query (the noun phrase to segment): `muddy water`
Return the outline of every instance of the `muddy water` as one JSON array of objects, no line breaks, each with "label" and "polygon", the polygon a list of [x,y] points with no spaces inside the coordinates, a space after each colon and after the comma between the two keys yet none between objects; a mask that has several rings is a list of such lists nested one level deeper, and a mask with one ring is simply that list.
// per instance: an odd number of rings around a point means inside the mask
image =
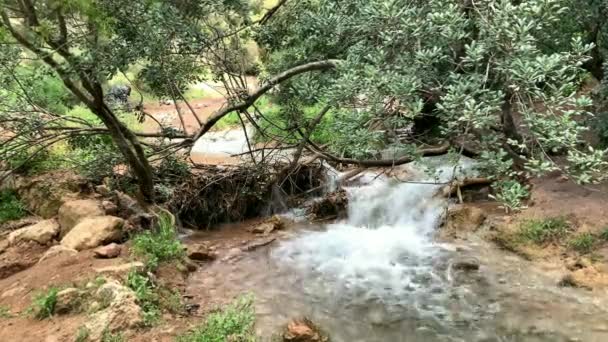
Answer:
[{"label": "muddy water", "polygon": [[[256,296],[257,330],[263,341],[268,341],[290,318],[306,316],[319,323],[335,341],[413,341],[608,341],[608,305],[584,290],[558,288],[556,284],[559,277],[516,257],[504,253],[474,237],[459,244],[440,244],[435,241],[434,234],[447,203],[433,195],[441,185],[427,183],[444,181],[452,177],[454,168],[441,168],[434,176],[411,172],[419,183],[398,183],[391,179],[374,177],[370,182],[349,189],[349,217],[345,221],[323,226],[300,225],[290,230],[290,234],[264,249],[242,254],[236,259],[218,261],[196,273],[190,280],[189,292],[209,298],[225,298],[248,292]],[[455,265],[472,258],[480,263],[479,271],[461,270]]]}]

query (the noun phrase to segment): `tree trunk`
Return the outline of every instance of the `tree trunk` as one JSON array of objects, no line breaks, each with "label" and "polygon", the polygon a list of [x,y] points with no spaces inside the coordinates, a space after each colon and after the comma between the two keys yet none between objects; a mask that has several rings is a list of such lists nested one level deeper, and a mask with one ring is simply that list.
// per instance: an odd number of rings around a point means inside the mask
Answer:
[{"label": "tree trunk", "polygon": [[517,127],[514,121],[512,113],[512,105],[511,101],[512,95],[508,92],[501,107],[501,120],[503,128],[503,132],[507,138],[512,139],[521,142],[522,138],[518,131]]},{"label": "tree trunk", "polygon": [[131,169],[138,181],[139,187],[144,200],[150,203],[154,201],[154,182],[152,169],[146,157],[143,149],[137,138],[128,128],[124,126],[107,106],[104,105],[100,108],[90,108],[103,122],[107,128],[114,142],[125,158]]}]

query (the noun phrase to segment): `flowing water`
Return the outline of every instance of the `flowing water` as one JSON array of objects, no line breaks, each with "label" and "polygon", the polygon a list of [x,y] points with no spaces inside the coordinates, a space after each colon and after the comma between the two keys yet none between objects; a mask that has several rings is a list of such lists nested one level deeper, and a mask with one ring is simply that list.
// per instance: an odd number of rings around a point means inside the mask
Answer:
[{"label": "flowing water", "polygon": [[[324,226],[301,225],[292,235],[266,250],[247,254],[241,261],[233,263],[216,263],[196,275],[191,282],[194,291],[206,291],[212,296],[220,291],[231,295],[250,290],[256,295],[257,325],[258,333],[267,339],[291,318],[306,316],[319,323],[330,335],[333,341],[468,341],[608,341],[608,324],[605,306],[590,293],[579,290],[557,288],[555,277],[516,257],[506,254],[475,238],[458,245],[437,243],[434,234],[446,209],[446,200],[435,195],[441,183],[452,179],[453,171],[467,168],[437,167],[432,177],[420,170],[409,170],[411,184],[389,178],[363,175],[359,185],[348,188],[349,199],[348,218],[341,222]],[[462,271],[453,267],[455,261],[474,257],[480,261],[481,269],[475,272]]]}]

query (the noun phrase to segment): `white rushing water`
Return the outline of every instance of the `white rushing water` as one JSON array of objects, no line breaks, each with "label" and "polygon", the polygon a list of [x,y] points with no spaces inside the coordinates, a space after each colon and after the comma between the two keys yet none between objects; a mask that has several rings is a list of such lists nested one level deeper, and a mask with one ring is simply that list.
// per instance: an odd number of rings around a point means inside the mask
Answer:
[{"label": "white rushing water", "polygon": [[[433,241],[433,235],[446,209],[446,201],[442,196],[434,196],[443,184],[452,179],[453,171],[463,169],[452,166],[436,167],[431,175],[421,165],[403,167],[409,182],[403,182],[383,176],[363,175],[360,181],[363,185],[346,188],[349,198],[348,218],[344,221],[328,225],[324,231],[308,233],[284,243],[273,252],[274,257],[302,272],[311,272],[324,282],[312,284],[311,291],[319,291],[318,286],[322,283],[323,290],[336,293],[350,301],[380,301],[390,306],[421,303],[417,309],[434,314],[438,312],[432,303],[441,301],[443,282],[443,272],[433,261],[441,256],[443,249]],[[468,161],[461,165],[471,166]]]}]

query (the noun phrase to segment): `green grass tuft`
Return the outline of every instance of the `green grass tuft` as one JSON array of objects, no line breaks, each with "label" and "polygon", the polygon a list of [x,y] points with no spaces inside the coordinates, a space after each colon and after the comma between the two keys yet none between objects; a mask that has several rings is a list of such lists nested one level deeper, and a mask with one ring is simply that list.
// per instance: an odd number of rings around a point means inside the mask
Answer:
[{"label": "green grass tuft", "polygon": [[34,317],[41,320],[51,317],[54,313],[55,307],[57,303],[57,296],[59,289],[52,286],[47,292],[36,295],[33,301],[31,309],[33,309]]},{"label": "green grass tuft", "polygon": [[580,233],[571,239],[568,244],[571,248],[578,252],[582,254],[586,254],[591,252],[596,242],[596,238],[593,234],[589,233]]},{"label": "green grass tuft", "polygon": [[253,328],[255,321],[255,314],[253,306],[253,296],[242,296],[233,303],[225,308],[221,311],[209,315],[205,323],[193,331],[181,336],[177,338],[177,342],[223,342],[228,340],[235,341],[252,342],[257,341]]},{"label": "green grass tuft", "polygon": [[121,333],[111,333],[108,329],[104,330],[102,335],[101,342],[124,342],[125,340]]},{"label": "green grass tuft", "polygon": [[524,222],[521,226],[520,237],[525,241],[533,242],[538,244],[542,244],[550,242],[557,242],[564,238],[570,232],[570,226],[564,217],[555,217],[553,218],[549,218],[537,220],[529,220]]},{"label": "green grass tuft", "polygon": [[81,326],[77,331],[76,337],[75,338],[75,342],[85,342],[89,340],[90,333],[89,329],[83,326]]}]

